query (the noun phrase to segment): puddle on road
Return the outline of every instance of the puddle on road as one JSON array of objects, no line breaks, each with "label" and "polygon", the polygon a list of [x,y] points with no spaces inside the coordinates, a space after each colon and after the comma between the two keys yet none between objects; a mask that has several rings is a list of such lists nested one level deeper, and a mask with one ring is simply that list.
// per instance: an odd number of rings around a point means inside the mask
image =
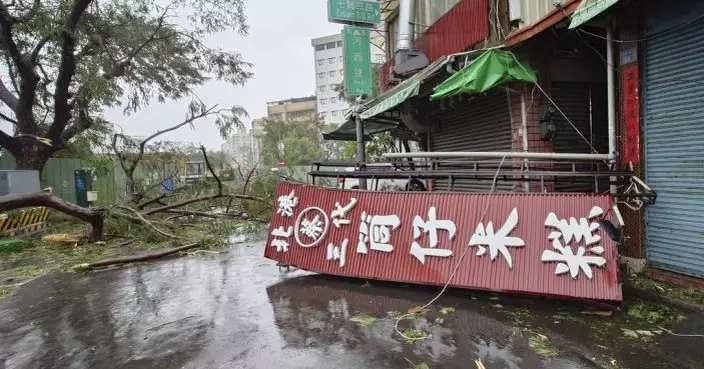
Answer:
[{"label": "puddle on road", "polygon": [[[584,306],[530,299],[453,291],[439,299],[436,305],[398,324],[407,334],[424,338],[408,343],[393,330],[396,319],[411,308],[424,305],[438,289],[322,276],[300,271],[284,272],[262,257],[263,242],[247,240],[231,246],[228,254],[190,256],[131,267],[85,274],[60,274],[43,277],[20,288],[14,295],[0,303],[0,368],[193,368],[399,368],[474,368],[474,360],[480,358],[487,369],[542,368],[595,368],[594,359],[606,364],[610,354],[627,363],[611,367],[664,368],[683,367],[672,357],[691,356],[691,367],[696,368],[703,359],[693,340],[671,341],[674,337],[654,337],[652,342],[631,341],[621,334],[615,318],[579,316]],[[698,320],[685,322],[694,330],[704,330]]]}]

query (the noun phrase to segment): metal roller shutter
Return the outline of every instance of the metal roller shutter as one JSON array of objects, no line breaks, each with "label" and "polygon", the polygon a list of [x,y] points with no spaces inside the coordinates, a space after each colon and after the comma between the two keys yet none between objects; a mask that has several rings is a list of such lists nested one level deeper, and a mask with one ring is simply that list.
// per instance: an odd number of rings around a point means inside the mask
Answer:
[{"label": "metal roller shutter", "polygon": [[[585,141],[561,114],[556,114],[556,131],[553,140],[554,151],[558,153],[591,153],[590,142],[599,153],[606,153],[608,149],[608,131],[607,112],[606,89],[604,85],[567,82],[552,82],[551,87],[551,97],[574,125],[590,143]],[[555,189],[559,192],[593,192],[595,188],[594,184],[558,182]],[[595,166],[591,164],[580,164],[575,168],[580,171],[590,171],[595,170]],[[571,171],[573,167],[569,164],[560,164],[555,167],[565,171]],[[608,184],[604,183],[599,189],[605,189]]]},{"label": "metal roller shutter", "polygon": [[[433,151],[512,151],[512,135],[510,116],[507,96],[505,90],[496,90],[483,95],[474,96],[471,100],[462,99],[460,103],[456,103],[454,108],[449,108],[435,117],[439,123],[439,130],[431,135]],[[461,180],[455,180],[453,190],[469,192],[487,192],[491,190],[492,181]],[[496,190],[500,192],[512,191],[513,184],[503,181],[498,181]],[[435,190],[445,191],[450,189],[449,180],[439,180],[435,182]],[[505,160],[504,167],[511,165],[510,160]]]},{"label": "metal roller shutter", "polygon": [[[704,208],[704,88],[700,80],[704,66],[704,23],[700,20],[671,33],[662,34],[648,41],[645,48],[644,90],[644,130],[646,173],[647,182],[658,192],[657,203],[646,210],[646,248],[649,261],[662,268],[704,278],[704,218],[701,213]],[[685,24],[688,20],[669,16],[665,13],[654,19],[657,23]],[[679,16],[686,16],[692,12],[678,12]]]}]

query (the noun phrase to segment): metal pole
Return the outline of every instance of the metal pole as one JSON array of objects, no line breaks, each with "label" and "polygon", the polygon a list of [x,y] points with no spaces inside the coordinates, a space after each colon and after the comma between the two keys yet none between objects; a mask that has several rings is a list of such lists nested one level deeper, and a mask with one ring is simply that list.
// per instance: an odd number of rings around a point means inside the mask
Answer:
[{"label": "metal pole", "polygon": [[[521,120],[522,118],[521,127],[522,135],[523,153],[529,153],[529,147],[527,121],[527,110],[526,103],[525,88],[521,93]],[[530,192],[530,184],[527,180],[524,183],[524,188],[525,192]],[[524,160],[525,170],[529,172],[529,163],[527,158]],[[526,176],[526,180],[530,177]]]},{"label": "metal pole", "polygon": [[[362,119],[359,116],[359,114],[355,114],[356,131],[357,151],[357,162],[359,170],[363,170],[366,163],[365,152],[364,132]],[[358,180],[359,190],[367,190],[367,183],[366,178],[361,178]]]},{"label": "metal pole", "polygon": [[[609,24],[606,29],[607,69],[607,81],[608,115],[608,133],[609,151],[608,153],[611,157],[610,163],[615,164],[615,159],[617,155],[616,140],[616,109],[615,86],[615,71],[613,33],[613,29],[611,24]],[[617,186],[612,184],[610,188],[612,194],[616,194]],[[611,183],[615,182],[616,178],[611,176]]]},{"label": "metal pole", "polygon": [[382,154],[382,157],[389,159],[416,158],[485,158],[489,159],[516,158],[539,159],[586,160],[597,161],[612,160],[615,158],[608,154],[591,154],[567,153],[532,152],[415,152],[411,153],[388,153]]}]

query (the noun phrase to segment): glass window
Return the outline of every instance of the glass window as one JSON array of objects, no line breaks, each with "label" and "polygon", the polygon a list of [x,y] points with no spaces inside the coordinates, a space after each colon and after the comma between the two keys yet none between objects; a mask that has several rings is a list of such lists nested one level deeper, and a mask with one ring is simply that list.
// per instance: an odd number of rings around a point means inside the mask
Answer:
[{"label": "glass window", "polygon": [[334,42],[330,42],[332,43],[327,43],[325,46],[326,49],[334,49],[336,47],[336,43]]},{"label": "glass window", "polygon": [[320,104],[323,105],[327,104],[327,99],[320,99]]},{"label": "glass window", "polygon": [[338,111],[332,111],[332,116],[337,116],[338,115]]},{"label": "glass window", "polygon": [[339,70],[339,72],[340,76],[344,76],[344,70],[340,69],[342,70]]},{"label": "glass window", "polygon": [[334,77],[336,73],[336,71],[330,71],[329,74],[330,77]]},{"label": "glass window", "polygon": [[337,103],[337,101],[338,99],[333,97],[333,98],[330,99],[330,103],[333,104]]},{"label": "glass window", "polygon": [[325,50],[325,45],[321,44],[322,45],[316,45],[315,48],[316,51],[321,51]]},{"label": "glass window", "polygon": [[325,73],[318,73],[318,78],[322,78],[321,79],[325,77]]},{"label": "glass window", "polygon": [[321,59],[317,60],[318,67],[319,66],[325,65],[324,64],[324,59]]},{"label": "glass window", "polygon": [[335,62],[335,58],[328,58],[328,63],[330,64],[334,64]]},{"label": "glass window", "polygon": [[342,47],[342,41],[337,41],[336,46],[338,47]]},{"label": "glass window", "polygon": [[344,61],[344,57],[342,56],[339,57],[339,62],[343,62]]},{"label": "glass window", "polygon": [[322,119],[325,119],[327,117],[327,113],[325,112],[319,114]]},{"label": "glass window", "polygon": [[322,85],[323,86],[319,86],[319,90],[320,92],[324,92],[326,90],[326,86]]}]

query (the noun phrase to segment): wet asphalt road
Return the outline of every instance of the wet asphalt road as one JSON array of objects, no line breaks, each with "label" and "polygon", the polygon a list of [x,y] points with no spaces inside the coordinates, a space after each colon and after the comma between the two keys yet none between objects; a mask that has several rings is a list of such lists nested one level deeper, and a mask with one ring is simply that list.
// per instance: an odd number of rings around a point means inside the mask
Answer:
[{"label": "wet asphalt road", "polygon": [[[280,272],[274,263],[262,257],[263,242],[233,246],[228,254],[203,254],[130,267],[86,274],[65,274],[42,277],[22,287],[0,305],[0,368],[392,368],[411,368],[411,363],[425,363],[431,368],[474,368],[473,359],[481,358],[487,369],[518,368],[595,368],[594,360],[604,362],[605,352],[614,355],[622,367],[643,368],[701,367],[700,341],[672,337],[647,345],[631,344],[621,348],[598,345],[593,332],[581,326],[555,320],[552,313],[563,308],[555,302],[510,299],[502,296],[500,302],[486,294],[470,294],[454,291],[440,299],[436,308],[419,320],[403,322],[432,333],[431,338],[418,343],[405,343],[393,330],[394,320],[386,316],[389,311],[403,311],[428,301],[438,290],[413,286],[375,283],[363,286],[363,281],[316,276],[302,271]],[[524,327],[531,326],[546,334],[560,354],[555,359],[539,355],[530,344],[532,333],[516,327]],[[371,326],[362,327],[349,319],[360,314],[379,317]],[[531,317],[509,313],[522,307],[530,307]],[[444,316],[437,311],[442,306],[456,306],[456,311]],[[444,318],[442,323],[435,322],[436,317]]]}]

